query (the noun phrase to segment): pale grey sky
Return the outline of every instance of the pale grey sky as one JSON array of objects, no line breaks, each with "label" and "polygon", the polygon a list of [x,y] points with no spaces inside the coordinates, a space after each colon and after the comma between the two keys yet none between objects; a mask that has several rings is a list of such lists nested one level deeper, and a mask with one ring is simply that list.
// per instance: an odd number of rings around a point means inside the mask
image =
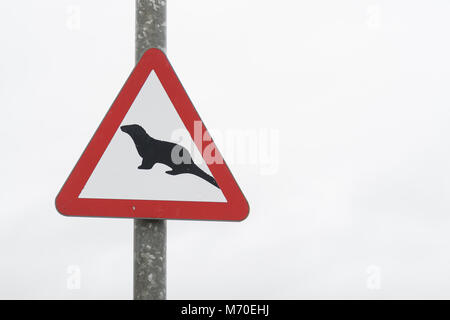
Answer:
[{"label": "pale grey sky", "polygon": [[[168,0],[168,57],[207,127],[218,132],[243,132],[256,135],[259,152],[254,160],[228,163],[250,204],[250,216],[242,223],[169,221],[168,226],[168,298],[450,298],[450,213],[450,126],[450,70],[448,37],[450,5],[447,1],[265,1],[196,1]],[[4,120],[0,130],[0,298],[104,298],[127,299],[132,298],[132,221],[123,219],[68,218],[57,214],[53,199],[131,71],[134,63],[134,2],[104,0],[0,2],[0,94]],[[236,150],[225,148],[218,144],[226,160]],[[79,275],[79,289],[72,277]]]}]

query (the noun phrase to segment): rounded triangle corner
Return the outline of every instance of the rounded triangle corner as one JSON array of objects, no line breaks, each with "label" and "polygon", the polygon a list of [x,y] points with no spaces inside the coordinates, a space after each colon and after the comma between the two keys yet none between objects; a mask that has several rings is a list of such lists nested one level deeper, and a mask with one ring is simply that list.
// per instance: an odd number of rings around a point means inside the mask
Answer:
[{"label": "rounded triangle corner", "polygon": [[147,50],[146,50],[142,56],[141,60],[144,60],[158,58],[162,58],[167,61],[167,57],[165,53],[161,49],[157,48],[151,48]]},{"label": "rounded triangle corner", "polygon": [[54,204],[55,206],[55,208],[58,213],[63,216],[70,216],[66,213],[68,212],[65,210],[64,200],[62,199],[61,192],[56,196]]},{"label": "rounded triangle corner", "polygon": [[242,212],[239,217],[236,221],[239,222],[241,222],[247,219],[250,213],[250,207],[248,201],[247,201],[244,196],[244,203],[242,208]]}]

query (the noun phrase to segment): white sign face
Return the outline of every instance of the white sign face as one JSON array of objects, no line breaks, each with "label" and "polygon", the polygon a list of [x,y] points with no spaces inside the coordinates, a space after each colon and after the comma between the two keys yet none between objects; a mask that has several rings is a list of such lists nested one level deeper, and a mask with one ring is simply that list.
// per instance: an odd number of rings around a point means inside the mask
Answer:
[{"label": "white sign face", "polygon": [[180,201],[227,202],[220,188],[194,174],[179,174],[173,175],[166,173],[172,169],[163,163],[156,163],[150,168],[137,169],[142,165],[143,158],[139,154],[133,138],[120,128],[124,126],[137,125],[144,129],[147,134],[155,139],[175,143],[184,147],[188,150],[194,162],[205,174],[212,176],[210,171],[164,89],[155,71],[152,71],[140,91],[104,153],[80,194],[78,198],[113,199],[155,200]]}]

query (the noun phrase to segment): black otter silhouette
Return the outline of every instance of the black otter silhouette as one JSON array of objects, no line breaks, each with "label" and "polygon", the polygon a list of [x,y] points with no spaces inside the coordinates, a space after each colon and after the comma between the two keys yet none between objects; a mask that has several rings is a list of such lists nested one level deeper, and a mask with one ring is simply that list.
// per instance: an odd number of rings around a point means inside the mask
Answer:
[{"label": "black otter silhouette", "polygon": [[214,178],[203,171],[193,162],[192,158],[187,149],[177,144],[155,139],[148,135],[142,127],[136,124],[121,126],[121,130],[129,135],[133,139],[138,153],[142,158],[142,163],[137,169],[152,169],[155,163],[161,163],[168,166],[173,170],[166,171],[167,174],[174,175],[186,173],[195,175],[205,180],[218,188],[220,188]]}]

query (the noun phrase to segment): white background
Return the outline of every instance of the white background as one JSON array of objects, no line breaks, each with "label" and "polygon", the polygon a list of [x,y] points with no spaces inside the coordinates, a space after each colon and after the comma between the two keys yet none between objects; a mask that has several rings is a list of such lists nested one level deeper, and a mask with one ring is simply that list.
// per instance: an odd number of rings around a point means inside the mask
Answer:
[{"label": "white background", "polygon": [[[448,43],[450,5],[449,1],[331,1],[244,1],[168,0],[168,56],[208,128],[279,132],[277,168],[273,174],[263,173],[260,163],[229,165],[251,205],[250,217],[242,223],[191,222],[173,221],[168,222],[168,298],[450,298],[450,172],[449,123],[450,47]],[[132,297],[132,221],[121,219],[69,218],[58,215],[54,207],[54,198],[130,72],[134,63],[134,6],[132,1],[91,0],[0,1],[0,103],[1,107],[0,148],[0,298],[105,298],[128,299]],[[73,284],[74,270],[80,279]]]}]

